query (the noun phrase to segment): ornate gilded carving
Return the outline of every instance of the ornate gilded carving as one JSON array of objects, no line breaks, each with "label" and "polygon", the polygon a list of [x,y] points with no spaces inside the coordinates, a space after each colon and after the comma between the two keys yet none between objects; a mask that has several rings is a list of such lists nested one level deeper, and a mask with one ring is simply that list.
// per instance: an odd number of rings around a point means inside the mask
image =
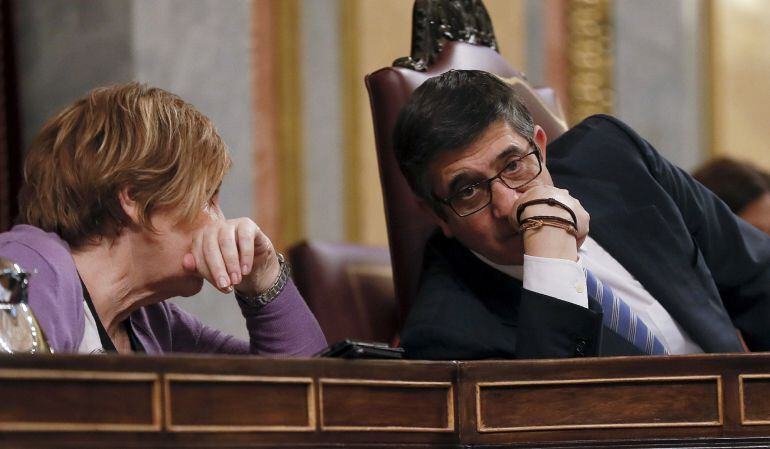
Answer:
[{"label": "ornate gilded carving", "polygon": [[614,96],[612,77],[613,59],[611,55],[612,37],[612,0],[574,0],[567,3],[567,46],[569,74],[568,94],[570,107],[569,116],[570,124],[575,124],[588,116],[599,113],[612,113]]},{"label": "ornate gilded carving", "polygon": [[419,71],[425,71],[429,65],[433,63],[447,41],[460,41],[487,46],[499,52],[490,17],[481,0],[416,0],[413,9],[413,18],[411,55],[394,60],[393,66],[408,68]]}]

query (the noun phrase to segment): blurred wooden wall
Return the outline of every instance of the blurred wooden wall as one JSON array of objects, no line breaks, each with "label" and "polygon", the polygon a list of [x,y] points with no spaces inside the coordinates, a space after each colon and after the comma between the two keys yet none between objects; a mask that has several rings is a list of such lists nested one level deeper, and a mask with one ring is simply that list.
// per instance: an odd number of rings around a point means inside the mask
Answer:
[{"label": "blurred wooden wall", "polygon": [[15,61],[12,2],[8,0],[0,0],[0,232],[7,230],[11,227],[18,210],[17,197],[22,178],[22,150],[19,143],[19,133],[18,110],[16,86],[16,66]]}]

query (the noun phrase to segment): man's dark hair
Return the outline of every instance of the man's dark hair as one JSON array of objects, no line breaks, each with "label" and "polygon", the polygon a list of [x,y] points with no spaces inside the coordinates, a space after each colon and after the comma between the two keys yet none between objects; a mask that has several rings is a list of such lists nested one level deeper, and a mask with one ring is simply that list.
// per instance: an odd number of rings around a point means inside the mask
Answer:
[{"label": "man's dark hair", "polygon": [[764,194],[770,191],[770,175],[747,163],[726,158],[717,158],[707,163],[693,173],[693,177],[707,187],[726,203],[735,214],[740,214],[749,204],[758,199]]},{"label": "man's dark hair", "polygon": [[418,87],[401,111],[395,126],[393,139],[396,159],[412,190],[439,211],[432,195],[427,166],[440,154],[464,149],[473,143],[494,123],[503,120],[516,132],[527,139],[534,138],[534,124],[530,113],[514,92],[511,86],[493,74],[476,70],[452,70],[427,80]]}]

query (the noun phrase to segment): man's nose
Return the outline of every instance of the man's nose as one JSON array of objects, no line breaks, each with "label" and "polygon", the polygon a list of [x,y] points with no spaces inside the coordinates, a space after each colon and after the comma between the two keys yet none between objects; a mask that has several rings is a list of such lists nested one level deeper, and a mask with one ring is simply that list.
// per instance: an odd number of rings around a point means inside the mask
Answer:
[{"label": "man's nose", "polygon": [[517,190],[508,188],[500,179],[495,179],[490,186],[492,197],[491,205],[493,216],[496,218],[507,218],[510,214],[514,204],[520,194]]}]

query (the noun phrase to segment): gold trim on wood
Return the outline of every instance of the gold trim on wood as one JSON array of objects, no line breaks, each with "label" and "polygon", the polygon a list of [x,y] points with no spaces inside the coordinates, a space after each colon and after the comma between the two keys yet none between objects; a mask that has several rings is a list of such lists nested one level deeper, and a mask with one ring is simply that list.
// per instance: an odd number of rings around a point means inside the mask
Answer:
[{"label": "gold trim on wood", "polygon": [[614,90],[612,77],[614,61],[611,54],[613,29],[611,0],[573,0],[567,3],[567,58],[569,78],[568,86],[569,100],[569,122],[574,125],[590,115],[601,113],[612,113],[614,103]]},{"label": "gold trim on wood", "polygon": [[253,146],[252,191],[254,196],[253,207],[255,220],[266,235],[270,237],[278,250],[285,250],[280,224],[281,214],[281,202],[279,181],[281,177],[279,161],[278,108],[277,87],[279,78],[282,74],[278,73],[277,64],[275,27],[276,6],[272,0],[252,0],[251,5],[251,52],[253,112],[252,125]]},{"label": "gold trim on wood", "polygon": [[744,379],[770,379],[770,374],[742,374],[738,376],[739,386],[739,399],[740,411],[741,425],[766,425],[770,424],[770,420],[752,420],[746,419],[745,395],[744,386]]},{"label": "gold trim on wood", "polygon": [[359,0],[342,0],[340,8],[340,49],[342,65],[342,103],[344,175],[343,183],[345,203],[344,218],[345,227],[344,234],[349,242],[360,242],[363,238],[363,233],[361,215],[361,179],[360,174],[363,163],[359,145],[361,134],[359,120],[362,113],[360,106],[364,89],[359,88],[363,81],[358,76],[360,63],[359,52]]},{"label": "gold trim on wood", "polygon": [[[724,421],[723,410],[723,398],[722,377],[718,375],[709,375],[707,376],[676,376],[654,377],[624,378],[607,378],[562,380],[526,381],[477,382],[475,390],[476,408],[476,425],[478,433],[508,432],[519,431],[548,430],[581,429],[639,428],[685,427],[702,426],[722,426]],[[519,386],[564,385],[614,383],[653,382],[666,381],[701,381],[703,380],[715,380],[717,388],[717,405],[719,417],[717,421],[691,422],[671,422],[659,423],[655,422],[643,423],[599,424],[575,424],[505,427],[486,427],[482,420],[480,395],[482,387]]]},{"label": "gold trim on wood", "polygon": [[303,68],[300,56],[300,4],[298,0],[281,0],[274,3],[275,11],[276,35],[275,44],[278,48],[275,61],[278,97],[277,101],[278,117],[277,129],[278,133],[278,148],[280,199],[280,215],[279,220],[281,233],[279,247],[286,247],[303,238],[305,233],[304,219],[305,203],[305,178],[303,161],[303,133],[302,86],[301,76]]},{"label": "gold trim on wood", "polygon": [[[315,390],[313,379],[309,377],[282,377],[260,376],[227,375],[186,374],[180,373],[170,373],[165,375],[163,380],[164,384],[165,427],[168,431],[175,432],[275,432],[309,432],[316,430],[315,399]],[[254,425],[175,425],[172,422],[170,385],[172,381],[213,382],[223,382],[276,383],[307,384],[307,410],[308,426]]]},{"label": "gold trim on wood", "polygon": [[136,382],[152,382],[152,402],[151,406],[152,424],[91,423],[41,422],[0,422],[0,431],[39,431],[48,432],[52,431],[95,432],[123,432],[160,431],[162,427],[161,383],[159,375],[154,373],[128,373],[93,371],[45,370],[10,369],[0,369],[0,379],[29,380],[45,379],[56,380],[82,380]]},{"label": "gold trim on wood", "polygon": [[[320,429],[323,431],[351,431],[364,432],[387,431],[412,432],[454,432],[455,426],[454,387],[451,382],[394,381],[329,378],[319,378],[319,399]],[[333,385],[365,385],[389,387],[436,388],[447,388],[447,427],[427,427],[387,426],[330,426],[325,424],[324,419],[324,411],[323,390],[324,384]]]}]

